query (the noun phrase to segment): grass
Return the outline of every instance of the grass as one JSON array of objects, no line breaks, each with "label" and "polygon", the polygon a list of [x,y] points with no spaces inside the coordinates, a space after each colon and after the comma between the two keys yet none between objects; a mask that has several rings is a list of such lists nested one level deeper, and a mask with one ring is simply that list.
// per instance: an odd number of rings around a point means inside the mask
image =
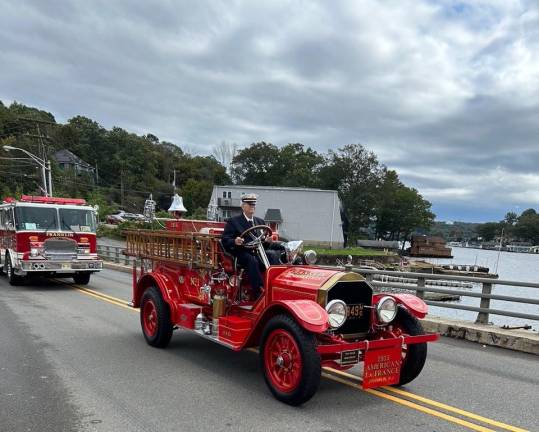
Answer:
[{"label": "grass", "polygon": [[311,249],[315,251],[318,255],[343,256],[351,255],[352,256],[378,256],[395,255],[392,251],[387,253],[382,250],[372,249],[368,249],[360,247],[337,249],[330,249],[315,247],[306,247],[303,249]]}]

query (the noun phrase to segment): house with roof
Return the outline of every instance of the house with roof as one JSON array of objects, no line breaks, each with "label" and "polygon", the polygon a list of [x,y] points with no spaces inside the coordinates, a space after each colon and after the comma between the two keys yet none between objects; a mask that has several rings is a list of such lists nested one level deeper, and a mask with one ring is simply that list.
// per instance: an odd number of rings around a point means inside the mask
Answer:
[{"label": "house with roof", "polygon": [[208,207],[207,215],[209,220],[223,221],[242,212],[241,207],[241,196],[253,193],[258,196],[255,215],[264,219],[269,226],[283,237],[289,240],[304,240],[307,244],[336,247],[342,247],[344,241],[343,236],[341,214],[341,204],[336,190],[317,189],[286,187],[260,186],[225,185],[227,186],[214,186]]},{"label": "house with roof", "polygon": [[84,173],[95,174],[96,169],[92,166],[70,151],[66,149],[62,149],[53,154],[53,159],[55,159],[62,170],[72,170],[77,173]]}]

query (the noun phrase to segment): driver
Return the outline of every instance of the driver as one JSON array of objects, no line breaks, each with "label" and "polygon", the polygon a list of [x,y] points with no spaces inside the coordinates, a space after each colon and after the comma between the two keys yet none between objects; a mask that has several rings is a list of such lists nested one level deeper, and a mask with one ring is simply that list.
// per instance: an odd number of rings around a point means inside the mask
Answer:
[{"label": "driver", "polygon": [[[254,216],[255,209],[257,198],[256,194],[247,194],[242,197],[242,202],[241,206],[243,213],[237,216],[229,218],[225,226],[222,237],[222,242],[226,251],[237,257],[239,264],[246,269],[252,288],[252,292],[254,299],[259,298],[263,285],[263,281],[260,269],[260,263],[257,255],[256,250],[243,247],[245,239],[240,236],[245,230],[253,226],[260,225],[266,225],[264,220]],[[271,242],[270,236],[265,242]]]}]

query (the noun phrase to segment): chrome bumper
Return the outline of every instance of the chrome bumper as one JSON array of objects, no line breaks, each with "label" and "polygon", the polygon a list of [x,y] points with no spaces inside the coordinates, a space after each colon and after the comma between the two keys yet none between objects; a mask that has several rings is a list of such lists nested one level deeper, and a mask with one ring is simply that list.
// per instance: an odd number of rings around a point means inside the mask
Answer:
[{"label": "chrome bumper", "polygon": [[20,260],[20,270],[25,273],[45,272],[66,273],[83,272],[88,271],[93,272],[101,270],[103,268],[103,264],[102,260],[83,260],[61,261],[39,260]]}]

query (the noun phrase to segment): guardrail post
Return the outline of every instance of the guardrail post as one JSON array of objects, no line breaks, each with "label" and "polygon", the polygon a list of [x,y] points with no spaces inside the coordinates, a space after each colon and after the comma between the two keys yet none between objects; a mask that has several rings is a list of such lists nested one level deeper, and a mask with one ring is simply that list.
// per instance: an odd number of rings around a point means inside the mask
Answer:
[{"label": "guardrail post", "polygon": [[115,259],[114,261],[119,264],[120,262],[120,250],[119,248],[115,248]]},{"label": "guardrail post", "polygon": [[131,257],[126,255],[124,255],[124,261],[125,265],[129,265],[130,263],[130,261]]},{"label": "guardrail post", "polygon": [[107,261],[111,260],[110,250],[110,246],[106,245],[108,246],[104,246],[105,250],[104,257]]},{"label": "guardrail post", "polygon": [[423,299],[424,299],[424,291],[426,280],[426,278],[424,277],[418,276],[417,281],[417,297]]},{"label": "guardrail post", "polygon": [[[489,316],[489,312],[479,312],[475,323],[482,324],[488,324]],[[490,298],[481,297],[480,304],[480,308],[485,309],[490,309]],[[492,283],[482,283],[482,294],[491,294],[492,290]]]}]

